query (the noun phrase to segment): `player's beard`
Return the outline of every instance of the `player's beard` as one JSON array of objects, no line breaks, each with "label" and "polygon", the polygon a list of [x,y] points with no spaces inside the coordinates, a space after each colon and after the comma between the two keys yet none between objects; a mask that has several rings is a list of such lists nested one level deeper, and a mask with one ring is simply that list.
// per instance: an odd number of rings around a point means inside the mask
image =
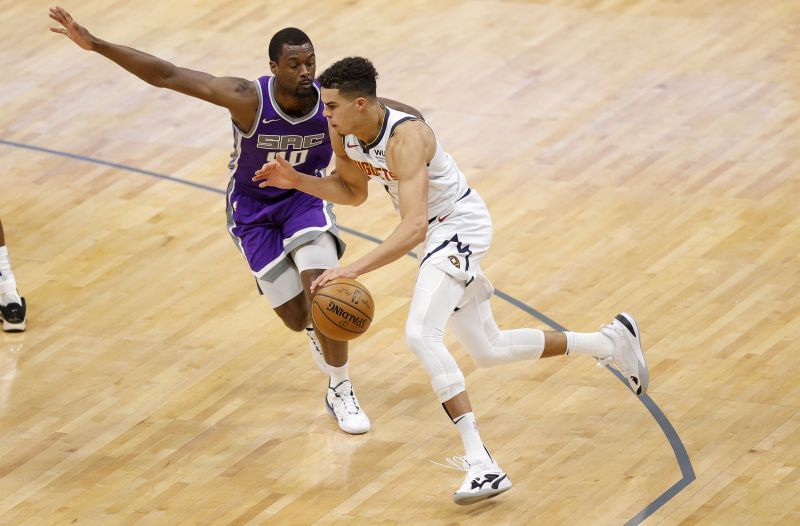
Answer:
[{"label": "player's beard", "polygon": [[313,83],[308,85],[308,87],[303,87],[305,86],[298,85],[295,90],[295,96],[302,98],[308,98],[312,96],[315,92]]}]

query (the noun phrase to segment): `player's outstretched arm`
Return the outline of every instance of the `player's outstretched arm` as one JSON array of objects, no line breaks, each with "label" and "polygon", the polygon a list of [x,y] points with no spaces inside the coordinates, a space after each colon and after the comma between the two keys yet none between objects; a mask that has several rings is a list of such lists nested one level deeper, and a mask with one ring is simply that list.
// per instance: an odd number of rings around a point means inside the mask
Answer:
[{"label": "player's outstretched arm", "polygon": [[61,27],[51,27],[50,31],[64,35],[83,49],[99,53],[151,85],[166,88],[198,98],[229,109],[234,120],[239,127],[246,130],[250,129],[258,111],[259,99],[257,91],[253,83],[245,79],[230,77],[216,77],[207,73],[179,67],[167,61],[135,49],[105,41],[94,36],[84,27],[77,23],[67,11],[60,7],[50,8],[49,17],[59,23]]}]

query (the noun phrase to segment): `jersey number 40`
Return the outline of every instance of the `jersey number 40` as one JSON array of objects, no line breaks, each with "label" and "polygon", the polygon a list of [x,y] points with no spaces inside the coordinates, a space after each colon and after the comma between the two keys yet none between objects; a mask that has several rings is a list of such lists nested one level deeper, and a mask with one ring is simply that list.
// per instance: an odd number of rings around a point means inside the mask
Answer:
[{"label": "jersey number 40", "polygon": [[308,150],[290,150],[288,151],[280,152],[272,151],[268,152],[266,162],[275,161],[277,155],[279,155],[293,166],[296,166],[305,162],[308,154]]},{"label": "jersey number 40", "polygon": [[257,147],[269,150],[267,157],[267,162],[275,160],[276,156],[279,154],[293,166],[304,163],[308,154],[308,149],[321,145],[325,139],[325,133],[304,136],[294,135],[275,135],[259,134]]}]

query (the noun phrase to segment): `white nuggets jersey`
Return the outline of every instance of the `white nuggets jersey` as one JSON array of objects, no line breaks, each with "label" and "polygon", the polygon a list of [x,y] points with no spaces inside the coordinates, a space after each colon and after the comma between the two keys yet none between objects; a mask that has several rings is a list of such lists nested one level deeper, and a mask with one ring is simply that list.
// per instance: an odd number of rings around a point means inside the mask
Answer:
[{"label": "white nuggets jersey", "polygon": [[[397,126],[409,120],[418,120],[415,116],[384,107],[385,113],[381,129],[376,139],[368,144],[364,144],[353,134],[344,137],[343,146],[348,157],[354,161],[367,176],[383,185],[389,194],[396,209],[398,209],[398,180],[389,170],[385,160],[388,142]],[[469,189],[465,178],[450,155],[443,150],[437,139],[435,154],[428,165],[429,179],[428,206],[428,219],[446,215],[453,210],[455,204]]]},{"label": "white nuggets jersey", "polygon": [[[480,270],[480,261],[490,246],[492,235],[492,221],[486,206],[476,191],[469,188],[465,178],[450,155],[444,152],[437,140],[435,153],[429,164],[428,225],[426,240],[415,250],[421,265],[433,265],[467,284],[477,281],[478,285],[468,286],[464,301],[468,301],[474,294],[480,294],[483,299],[490,297],[493,289]],[[397,208],[398,204],[398,181],[388,169],[385,156],[388,142],[398,124],[417,118],[408,114],[387,108],[381,130],[376,140],[365,146],[353,135],[348,135],[343,139],[346,154],[371,178],[383,184]]]}]

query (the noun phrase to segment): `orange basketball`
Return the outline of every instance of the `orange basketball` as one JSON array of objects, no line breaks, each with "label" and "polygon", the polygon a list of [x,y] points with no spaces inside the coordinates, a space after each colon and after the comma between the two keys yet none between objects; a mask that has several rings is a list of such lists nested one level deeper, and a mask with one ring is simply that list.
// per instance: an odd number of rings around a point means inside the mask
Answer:
[{"label": "orange basketball", "polygon": [[369,291],[361,284],[353,279],[345,278],[338,278],[329,282],[319,289],[312,299],[311,313],[314,324],[324,335],[332,339],[342,341],[351,340],[366,331],[371,323],[374,312],[374,303]]}]

